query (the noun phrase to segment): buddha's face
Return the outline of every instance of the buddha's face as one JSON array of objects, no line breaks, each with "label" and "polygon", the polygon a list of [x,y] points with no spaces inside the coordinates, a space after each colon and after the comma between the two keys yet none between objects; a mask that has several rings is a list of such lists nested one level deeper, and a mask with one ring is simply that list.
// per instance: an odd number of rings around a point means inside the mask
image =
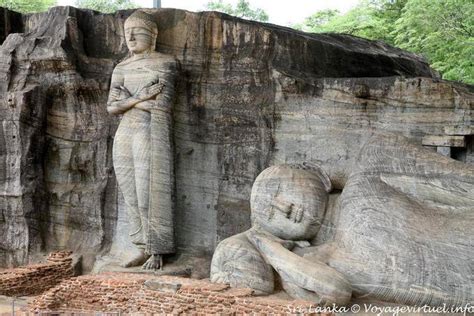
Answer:
[{"label": "buddha's face", "polygon": [[268,177],[262,181],[256,181],[252,190],[252,196],[251,201],[253,222],[259,225],[264,229],[277,237],[288,240],[308,240],[314,237],[320,228],[327,201],[327,194],[322,183],[317,179],[307,176],[306,171],[281,168],[276,170],[272,177]]},{"label": "buddha's face", "polygon": [[125,34],[127,46],[130,51],[134,54],[140,54],[151,50],[154,42],[155,35],[148,29],[143,27],[137,26],[130,26],[125,28]]}]

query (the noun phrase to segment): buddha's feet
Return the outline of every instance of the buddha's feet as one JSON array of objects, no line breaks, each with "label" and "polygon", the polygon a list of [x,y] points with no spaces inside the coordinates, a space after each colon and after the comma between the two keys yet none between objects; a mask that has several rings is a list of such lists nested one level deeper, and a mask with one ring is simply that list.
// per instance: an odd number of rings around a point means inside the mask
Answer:
[{"label": "buddha's feet", "polygon": [[150,256],[145,254],[145,252],[144,251],[140,251],[140,253],[131,258],[126,260],[123,262],[122,262],[121,266],[126,268],[131,267],[137,266],[141,265],[148,260]]},{"label": "buddha's feet", "polygon": [[155,270],[159,269],[163,267],[163,259],[162,255],[156,254],[151,256],[150,256],[147,261],[143,264],[142,268],[146,270]]}]

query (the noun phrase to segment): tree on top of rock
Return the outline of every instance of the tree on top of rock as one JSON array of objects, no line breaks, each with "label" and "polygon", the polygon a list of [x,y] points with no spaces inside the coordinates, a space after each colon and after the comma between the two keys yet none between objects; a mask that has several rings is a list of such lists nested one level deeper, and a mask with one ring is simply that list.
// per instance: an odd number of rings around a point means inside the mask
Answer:
[{"label": "tree on top of rock", "polygon": [[45,11],[52,6],[56,5],[56,0],[0,0],[0,6],[8,9],[14,11],[22,13],[32,13]]},{"label": "tree on top of rock", "polygon": [[293,27],[304,31],[317,33],[326,32],[345,33],[375,40],[381,40],[392,45],[423,55],[427,58],[433,68],[441,72],[444,79],[455,80],[467,83],[474,84],[474,25],[474,2],[470,0],[361,0],[358,5],[343,15],[335,10],[326,10],[318,12],[309,17],[302,23]]},{"label": "tree on top of rock", "polygon": [[269,18],[268,14],[262,9],[258,8],[251,8],[249,2],[245,0],[239,0],[235,8],[231,4],[223,2],[223,0],[219,0],[217,1],[212,1],[206,4],[206,8],[210,10],[218,11],[242,18],[263,22],[268,22]]},{"label": "tree on top of rock", "polygon": [[98,11],[105,13],[113,13],[118,10],[131,9],[140,7],[130,0],[76,0],[75,7],[81,8],[90,9]]}]

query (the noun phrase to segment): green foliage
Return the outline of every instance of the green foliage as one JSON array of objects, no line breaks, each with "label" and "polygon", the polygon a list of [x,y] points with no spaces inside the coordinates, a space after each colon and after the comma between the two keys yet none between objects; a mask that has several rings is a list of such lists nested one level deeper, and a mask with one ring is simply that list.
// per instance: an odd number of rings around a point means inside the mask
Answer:
[{"label": "green foliage", "polygon": [[320,11],[306,19],[299,29],[312,32],[333,32],[350,34],[370,39],[381,40],[393,45],[424,55],[430,62],[432,67],[441,72],[445,79],[462,81],[468,83],[474,83],[474,2],[470,0],[362,0],[357,6],[343,15],[333,10]]},{"label": "green foliage", "polygon": [[403,9],[402,13],[395,26],[395,44],[402,48],[423,54],[432,62],[431,66],[441,72],[445,79],[462,81],[468,83],[474,84],[474,2],[470,0],[410,0]]},{"label": "green foliage", "polygon": [[56,4],[56,0],[0,0],[0,7],[4,7],[10,10],[23,13],[30,13],[46,11],[47,9]]},{"label": "green foliage", "polygon": [[305,24],[309,26],[310,25],[314,26],[315,27],[319,27],[327,23],[332,20],[341,13],[337,10],[328,9],[326,10],[319,11],[314,14],[306,19]]},{"label": "green foliage", "polygon": [[223,2],[223,0],[216,1],[212,1],[206,4],[206,8],[210,10],[218,11],[226,13],[235,16],[248,19],[253,20],[264,22],[268,21],[269,18],[267,13],[263,10],[259,8],[251,8],[249,2],[245,0],[239,0],[235,8],[231,4]]},{"label": "green foliage", "polygon": [[137,8],[137,5],[132,2],[134,1],[128,0],[76,0],[76,7],[90,9],[98,11],[105,13],[113,13],[119,10]]},{"label": "green foliage", "polygon": [[303,30],[311,32],[330,32],[343,33],[360,36],[365,38],[381,40],[394,45],[394,39],[392,33],[394,29],[394,24],[400,15],[403,7],[407,0],[397,0],[393,1],[387,0],[363,0],[354,8],[342,16],[337,10],[324,10],[316,13],[305,19],[303,26]]}]

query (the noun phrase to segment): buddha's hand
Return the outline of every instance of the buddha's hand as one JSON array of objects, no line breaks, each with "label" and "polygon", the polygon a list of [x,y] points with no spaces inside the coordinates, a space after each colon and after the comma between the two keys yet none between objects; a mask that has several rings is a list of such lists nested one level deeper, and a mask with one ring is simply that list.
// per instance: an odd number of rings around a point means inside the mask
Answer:
[{"label": "buddha's hand", "polygon": [[249,239],[252,243],[255,243],[255,240],[260,236],[262,236],[274,242],[278,243],[288,250],[293,250],[291,249],[295,246],[295,242],[291,240],[284,240],[277,237],[266,231],[260,227],[255,227],[247,231],[247,235]]},{"label": "buddha's hand", "polygon": [[128,89],[123,86],[115,86],[117,87],[113,87],[110,92],[110,98],[114,101],[120,101],[128,98],[132,95],[131,94],[128,90]]},{"label": "buddha's hand", "polygon": [[159,94],[160,94],[164,87],[164,83],[158,83],[150,85],[144,87],[140,90],[139,90],[135,96],[138,100],[144,101],[149,100],[154,98]]}]

